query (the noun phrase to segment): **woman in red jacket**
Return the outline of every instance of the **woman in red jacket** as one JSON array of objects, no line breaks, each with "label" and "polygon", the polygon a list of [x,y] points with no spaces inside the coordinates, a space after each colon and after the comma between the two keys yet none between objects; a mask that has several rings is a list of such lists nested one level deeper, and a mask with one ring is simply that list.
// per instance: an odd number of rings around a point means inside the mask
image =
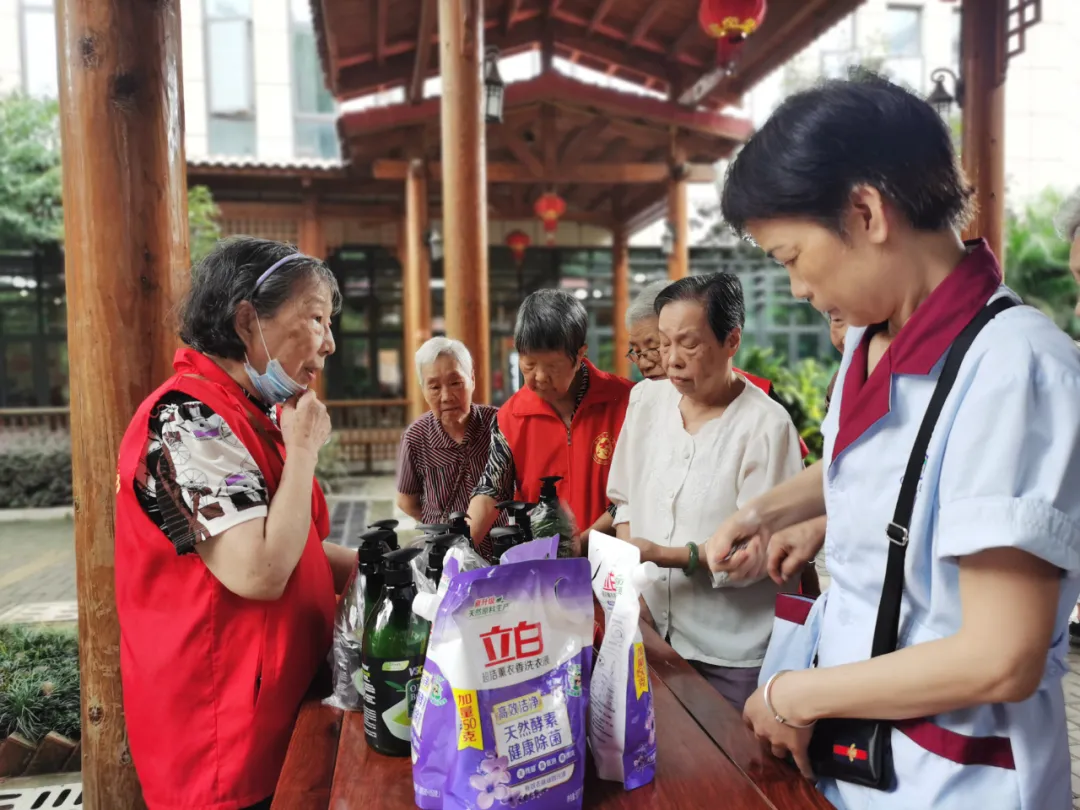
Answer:
[{"label": "woman in red jacket", "polygon": [[329,526],[326,504],[314,477],[317,454],[331,431],[326,409],[309,388],[334,346],[329,320],[341,303],[336,281],[322,263],[278,242],[246,238],[224,242],[197,267],[182,317],[181,337],[188,347],[176,352],[175,374],[142,403],[121,443],[117,484],[115,564],[125,713],[131,753],[150,810],[233,810],[269,807],[299,705],[331,643],[336,586],[341,587],[355,564],[355,553],[324,542]]}]

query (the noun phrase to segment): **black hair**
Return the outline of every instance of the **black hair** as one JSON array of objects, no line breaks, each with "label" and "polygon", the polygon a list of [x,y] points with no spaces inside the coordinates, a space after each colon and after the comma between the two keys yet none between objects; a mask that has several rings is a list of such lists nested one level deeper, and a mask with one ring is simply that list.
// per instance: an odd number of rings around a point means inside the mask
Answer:
[{"label": "black hair", "polygon": [[705,309],[708,322],[718,341],[723,343],[735,328],[742,328],[745,323],[745,309],[742,286],[737,276],[726,272],[689,276],[672,283],[656,296],[655,311],[658,316],[665,305],[678,301],[695,301],[701,304]]},{"label": "black hair", "polygon": [[532,293],[524,301],[519,309],[515,326],[514,341],[516,351],[522,355],[545,351],[561,351],[574,360],[587,341],[588,317],[584,305],[569,292],[553,289],[543,289]]},{"label": "black hair", "polygon": [[964,226],[971,215],[971,192],[958,163],[949,128],[929,104],[907,90],[873,74],[864,72],[849,80],[831,80],[787,98],[748,142],[728,169],[721,201],[722,216],[737,233],[744,236],[747,221],[790,217],[811,219],[842,235],[842,217],[848,207],[850,192],[859,184],[877,189],[918,231],[934,231]]},{"label": "black hair", "polygon": [[237,305],[249,300],[260,318],[272,318],[282,305],[314,281],[330,287],[334,313],[340,311],[341,297],[336,279],[324,262],[306,256],[284,263],[256,289],[257,279],[277,261],[297,252],[294,246],[270,240],[242,236],[223,240],[193,268],[191,289],[180,308],[180,337],[186,344],[203,353],[233,360],[243,360],[246,349],[234,326]]}]

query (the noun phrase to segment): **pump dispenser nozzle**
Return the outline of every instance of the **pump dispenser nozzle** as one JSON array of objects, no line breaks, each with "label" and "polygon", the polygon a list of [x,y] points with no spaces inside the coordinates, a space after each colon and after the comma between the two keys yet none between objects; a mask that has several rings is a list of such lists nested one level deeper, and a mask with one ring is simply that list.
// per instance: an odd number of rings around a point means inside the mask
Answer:
[{"label": "pump dispenser nozzle", "polygon": [[556,484],[560,481],[564,479],[560,476],[547,476],[540,479],[542,483],[540,495],[540,500],[558,500]]},{"label": "pump dispenser nozzle", "polygon": [[385,538],[392,551],[399,548],[399,544],[396,530],[399,524],[398,520],[390,519],[378,521],[370,525],[368,529],[381,529],[389,533],[389,537]]},{"label": "pump dispenser nozzle", "polygon": [[451,546],[460,539],[460,535],[450,532],[434,535],[425,538],[425,543],[429,545],[428,559],[424,575],[438,587],[443,570],[445,557]]},{"label": "pump dispenser nozzle", "polygon": [[522,530],[523,542],[534,540],[529,512],[537,505],[520,501],[504,501],[496,504],[496,508],[507,512],[511,526],[519,526]]},{"label": "pump dispenser nozzle", "polygon": [[384,565],[384,583],[387,588],[398,587],[405,585],[412,585],[413,577],[409,563],[421,553],[422,549],[414,547],[389,551],[383,555]]},{"label": "pump dispenser nozzle", "polygon": [[506,551],[524,541],[524,537],[522,527],[514,525],[514,526],[499,527],[491,530],[490,534],[493,544],[493,556],[496,563],[500,562],[503,555]]},{"label": "pump dispenser nozzle", "polygon": [[448,530],[464,538],[471,543],[471,529],[467,520],[467,513],[463,512],[453,512],[448,517],[450,525]]}]

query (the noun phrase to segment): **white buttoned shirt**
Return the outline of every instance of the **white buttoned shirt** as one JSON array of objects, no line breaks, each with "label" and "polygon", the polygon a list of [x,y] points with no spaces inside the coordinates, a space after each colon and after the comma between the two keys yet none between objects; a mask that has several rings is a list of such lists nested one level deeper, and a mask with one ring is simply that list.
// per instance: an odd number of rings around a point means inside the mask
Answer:
[{"label": "white buttoned shirt", "polygon": [[[630,522],[630,535],[672,548],[690,543],[704,544],[721,523],[747,502],[798,472],[802,466],[798,434],[787,411],[750,382],[720,416],[708,422],[692,435],[685,430],[679,406],[682,396],[669,381],[641,381],[633,390],[622,431],[617,442],[608,483],[608,497],[617,508],[615,524]],[[759,667],[770,636],[777,586],[767,579],[742,587],[723,587],[711,578],[702,558],[700,569],[689,578],[680,570],[667,570],[642,593],[660,632],[685,659],[726,667]]]}]

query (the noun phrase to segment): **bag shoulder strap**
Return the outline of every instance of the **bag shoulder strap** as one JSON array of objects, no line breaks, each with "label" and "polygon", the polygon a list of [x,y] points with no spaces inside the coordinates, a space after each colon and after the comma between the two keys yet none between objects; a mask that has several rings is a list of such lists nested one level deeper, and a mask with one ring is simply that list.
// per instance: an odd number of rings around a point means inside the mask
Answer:
[{"label": "bag shoulder strap", "polygon": [[1006,296],[987,304],[964,329],[952,344],[919,428],[905,471],[892,521],[885,531],[890,542],[886,570],[873,640],[871,657],[892,653],[897,645],[904,579],[904,567],[908,541],[908,534],[918,487],[930,441],[946,400],[955,382],[963,360],[978,334],[995,317],[1003,311],[1017,304],[1014,300]]}]

